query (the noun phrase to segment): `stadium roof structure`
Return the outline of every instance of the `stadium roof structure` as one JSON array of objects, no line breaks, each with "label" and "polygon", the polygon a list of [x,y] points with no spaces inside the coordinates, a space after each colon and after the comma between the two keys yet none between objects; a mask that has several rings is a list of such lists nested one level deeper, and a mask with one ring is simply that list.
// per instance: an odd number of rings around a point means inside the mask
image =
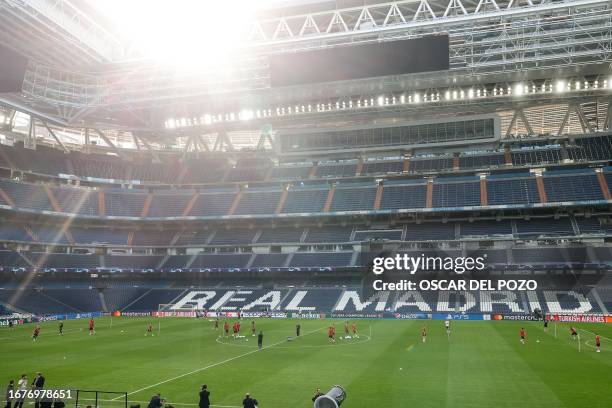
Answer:
[{"label": "stadium roof structure", "polygon": [[[612,85],[610,39],[610,3],[606,0],[464,0],[332,1],[311,0],[266,2],[247,19],[236,10],[246,2],[214,8],[214,18],[222,23],[205,32],[216,39],[228,34],[235,40],[231,63],[195,65],[183,70],[154,59],[113,25],[112,18],[98,7],[100,2],[67,0],[0,0],[0,43],[25,55],[29,60],[21,93],[0,94],[0,104],[6,108],[5,116],[11,115],[11,125],[19,112],[35,118],[25,132],[35,140],[38,130],[58,141],[63,138],[81,140],[99,136],[103,145],[158,147],[195,145],[192,138],[204,135],[237,135],[253,148],[261,144],[262,129],[327,128],[396,121],[431,115],[481,114],[536,105],[541,101],[569,103],[577,98],[607,96]],[[390,76],[288,87],[271,87],[270,57],[303,51],[416,38],[431,35],[449,35],[450,67],[448,71]],[[191,47],[194,53],[206,53],[207,41],[197,36],[182,39],[181,48]]]}]

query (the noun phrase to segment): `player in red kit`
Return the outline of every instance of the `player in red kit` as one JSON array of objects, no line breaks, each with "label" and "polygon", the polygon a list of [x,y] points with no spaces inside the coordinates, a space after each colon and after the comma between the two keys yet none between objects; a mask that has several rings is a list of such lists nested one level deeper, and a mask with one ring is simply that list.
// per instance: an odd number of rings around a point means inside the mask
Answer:
[{"label": "player in red kit", "polygon": [[601,352],[601,342],[600,335],[596,334],[595,339],[596,347],[596,351],[597,353]]},{"label": "player in red kit", "polygon": [[40,326],[37,325],[34,330],[33,332],[32,339],[33,341],[37,341],[37,339],[40,333]]},{"label": "player in red kit", "polygon": [[359,338],[359,333],[358,335],[357,327],[355,323],[352,324],[352,329],[353,337],[355,338]]},{"label": "player in red kit", "polygon": [[228,337],[229,335],[229,324],[226,320],[224,323],[224,329],[225,337]]},{"label": "player in red kit", "polygon": [[328,329],[328,334],[329,342],[331,342],[335,343],[335,330],[333,326],[330,326]]},{"label": "player in red kit", "polygon": [[89,321],[89,335],[91,335],[95,334],[95,325],[94,320],[92,317]]},{"label": "player in red kit", "polygon": [[521,328],[520,331],[520,340],[521,344],[525,344],[526,336],[526,332],[524,328]]}]

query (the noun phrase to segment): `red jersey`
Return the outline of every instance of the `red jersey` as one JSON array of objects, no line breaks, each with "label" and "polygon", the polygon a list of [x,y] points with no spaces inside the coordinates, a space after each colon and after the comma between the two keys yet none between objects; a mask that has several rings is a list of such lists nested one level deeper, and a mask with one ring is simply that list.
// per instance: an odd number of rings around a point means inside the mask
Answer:
[{"label": "red jersey", "polygon": [[596,343],[596,346],[599,347],[600,347],[600,336],[598,335],[597,334],[595,339]]},{"label": "red jersey", "polygon": [[89,328],[92,329],[94,328],[94,321],[92,318],[89,322]]},{"label": "red jersey", "polygon": [[328,334],[331,338],[334,334],[334,331],[333,327],[330,327],[328,330]]},{"label": "red jersey", "polygon": [[576,330],[573,326],[570,330],[571,330],[571,334],[573,335],[577,334]]},{"label": "red jersey", "polygon": [[229,329],[229,324],[230,323],[226,322],[224,324],[224,330],[227,332]]},{"label": "red jersey", "polygon": [[40,332],[40,328],[35,328],[34,331],[34,336],[38,336]]},{"label": "red jersey", "polygon": [[525,337],[526,335],[525,330],[523,329],[520,330],[520,335],[521,337]]}]

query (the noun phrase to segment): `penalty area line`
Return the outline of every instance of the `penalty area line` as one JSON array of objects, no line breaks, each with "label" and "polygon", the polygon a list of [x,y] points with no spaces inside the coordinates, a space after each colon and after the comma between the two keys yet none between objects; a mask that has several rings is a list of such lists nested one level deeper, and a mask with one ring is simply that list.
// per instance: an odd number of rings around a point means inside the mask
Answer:
[{"label": "penalty area line", "polygon": [[[257,349],[229,358],[225,360],[214,363],[208,365],[174,377],[168,379],[130,392],[126,395],[131,395],[174,381],[178,379],[198,373],[224,364],[253,354],[265,350],[270,349],[274,347],[287,342],[289,340],[285,339],[284,340],[274,343],[268,346],[264,346],[261,350]],[[317,329],[309,332],[304,335],[305,336],[315,333],[324,329],[324,327]],[[119,397],[112,399],[114,401],[123,397]]]}]

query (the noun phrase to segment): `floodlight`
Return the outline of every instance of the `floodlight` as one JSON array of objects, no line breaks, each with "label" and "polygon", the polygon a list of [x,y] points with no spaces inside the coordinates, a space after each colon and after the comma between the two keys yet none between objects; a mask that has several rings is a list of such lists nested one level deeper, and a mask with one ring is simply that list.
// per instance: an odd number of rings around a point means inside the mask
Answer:
[{"label": "floodlight", "polygon": [[474,97],[474,91],[471,87],[468,91],[468,98],[471,99]]},{"label": "floodlight", "polygon": [[445,93],[445,99],[448,100],[449,100],[451,96],[450,91],[447,90]]},{"label": "floodlight", "polygon": [[524,93],[524,85],[520,83],[516,84],[513,93],[514,91],[514,95],[518,96],[522,96]]},{"label": "floodlight", "polygon": [[566,85],[564,81],[560,80],[558,80],[555,85],[555,88],[556,92],[561,93],[565,91],[565,89]]},{"label": "floodlight", "polygon": [[379,96],[377,101],[378,105],[379,106],[383,106],[385,100],[383,96]]}]

